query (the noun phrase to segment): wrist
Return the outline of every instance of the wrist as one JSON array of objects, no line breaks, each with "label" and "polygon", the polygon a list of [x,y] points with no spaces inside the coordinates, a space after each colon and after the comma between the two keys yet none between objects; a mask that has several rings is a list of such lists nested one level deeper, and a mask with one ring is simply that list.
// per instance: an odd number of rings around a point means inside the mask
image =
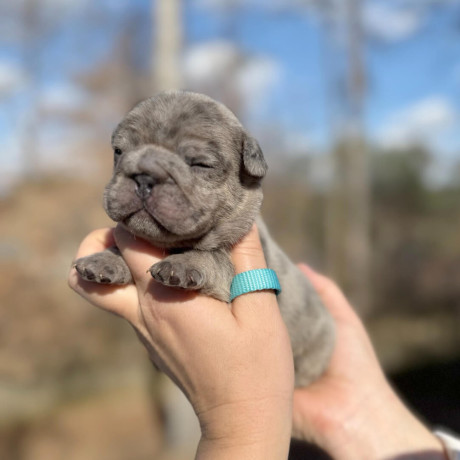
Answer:
[{"label": "wrist", "polygon": [[201,438],[197,449],[196,460],[232,460],[236,459],[243,460],[284,460],[288,458],[289,444],[289,438],[285,441],[278,440],[277,444],[272,444],[270,439],[261,440],[257,438],[253,440],[246,436],[242,439],[238,438],[213,439]]},{"label": "wrist", "polygon": [[200,460],[251,459],[277,460],[286,459],[288,455],[291,433],[292,418],[291,409],[291,401],[283,400],[267,400],[255,402],[254,401],[228,405],[216,408],[199,415],[202,434],[198,448],[196,458]]},{"label": "wrist", "polygon": [[446,460],[445,453],[441,441],[423,425],[402,403],[389,386],[384,391],[380,390],[373,394],[379,394],[379,398],[372,397],[368,400],[363,400],[358,408],[339,424],[331,427],[329,440],[325,443],[327,452],[336,460],[376,460],[392,458],[401,458],[431,460]]}]

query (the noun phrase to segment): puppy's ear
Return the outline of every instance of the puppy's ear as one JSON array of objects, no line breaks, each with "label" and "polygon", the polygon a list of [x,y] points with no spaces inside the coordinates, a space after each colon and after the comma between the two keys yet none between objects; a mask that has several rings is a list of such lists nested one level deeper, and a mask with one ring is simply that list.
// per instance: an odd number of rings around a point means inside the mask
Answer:
[{"label": "puppy's ear", "polygon": [[244,172],[252,178],[257,179],[262,179],[265,175],[267,171],[268,167],[261,149],[258,143],[254,138],[250,136],[245,133],[243,139],[242,154],[243,166]]}]

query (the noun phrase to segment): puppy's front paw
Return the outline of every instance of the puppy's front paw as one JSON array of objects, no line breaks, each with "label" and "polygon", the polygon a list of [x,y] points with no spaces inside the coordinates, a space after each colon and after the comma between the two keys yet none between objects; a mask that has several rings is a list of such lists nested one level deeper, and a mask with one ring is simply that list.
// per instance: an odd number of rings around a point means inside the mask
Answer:
[{"label": "puppy's front paw", "polygon": [[204,275],[197,269],[177,261],[172,261],[164,260],[153,265],[149,270],[153,278],[158,282],[164,285],[172,287],[178,287],[186,289],[197,290],[202,288],[204,284]]},{"label": "puppy's front paw", "polygon": [[81,277],[85,280],[102,284],[128,284],[132,279],[131,274],[125,264],[120,262],[119,258],[118,258],[111,253],[103,252],[95,254],[75,260],[74,266]]}]

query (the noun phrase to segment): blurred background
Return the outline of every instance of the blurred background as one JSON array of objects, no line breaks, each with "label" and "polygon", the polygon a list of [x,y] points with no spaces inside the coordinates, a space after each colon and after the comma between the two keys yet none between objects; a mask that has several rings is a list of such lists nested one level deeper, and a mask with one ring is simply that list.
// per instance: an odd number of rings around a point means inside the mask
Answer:
[{"label": "blurred background", "polygon": [[[158,459],[192,459],[198,428],[182,396],[153,370],[129,326],[86,304],[67,287],[66,277],[79,242],[92,229],[112,224],[102,211],[102,190],[112,171],[111,132],[123,115],[140,100],[164,88],[184,88],[203,92],[227,104],[260,142],[270,167],[265,184],[264,216],[276,238],[295,261],[306,261],[338,281],[364,319],[386,371],[409,405],[431,424],[460,431],[460,130],[460,0],[75,0],[0,0],[0,458],[5,460]],[[303,458],[295,447],[290,457]]]}]

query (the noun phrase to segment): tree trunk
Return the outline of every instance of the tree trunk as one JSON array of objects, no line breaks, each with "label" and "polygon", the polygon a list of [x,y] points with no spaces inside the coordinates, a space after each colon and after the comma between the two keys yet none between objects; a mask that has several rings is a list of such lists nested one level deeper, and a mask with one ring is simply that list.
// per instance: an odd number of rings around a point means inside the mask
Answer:
[{"label": "tree trunk", "polygon": [[368,154],[364,134],[363,109],[365,94],[365,74],[362,56],[363,37],[361,19],[361,0],[346,0],[344,29],[347,41],[344,51],[346,54],[345,75],[334,78],[332,82],[343,81],[344,93],[339,96],[342,100],[338,105],[340,112],[337,121],[334,125],[334,178],[330,193],[328,216],[328,261],[330,273],[343,287],[356,308],[362,313],[367,314],[371,309],[370,219],[370,192]]},{"label": "tree trunk", "polygon": [[24,55],[24,68],[25,68],[29,86],[29,103],[24,115],[21,146],[23,167],[23,174],[26,179],[35,179],[38,175],[39,163],[39,143],[38,114],[40,102],[39,79],[40,81],[40,53],[36,43],[39,30],[39,5],[37,1],[29,0],[24,3],[23,9],[24,33],[23,51]]},{"label": "tree trunk", "polygon": [[183,36],[182,27],[181,0],[152,0],[153,28],[152,36],[153,40],[152,73],[154,90],[159,91],[169,89],[177,89],[181,88],[182,83],[180,63],[180,56]]}]

